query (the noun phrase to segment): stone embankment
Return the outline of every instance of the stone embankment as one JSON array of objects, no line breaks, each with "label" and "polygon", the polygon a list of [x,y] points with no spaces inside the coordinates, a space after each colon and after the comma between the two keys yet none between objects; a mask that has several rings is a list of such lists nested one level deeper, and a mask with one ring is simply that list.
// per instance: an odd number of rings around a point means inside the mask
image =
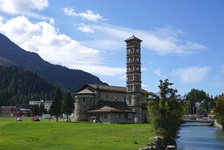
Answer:
[{"label": "stone embankment", "polygon": [[164,150],[162,149],[167,150],[175,150],[176,148],[176,146],[174,145],[167,145],[166,147],[166,145],[163,140],[163,138],[162,140],[159,136],[155,136],[157,137],[151,138],[149,140],[150,142],[147,147],[139,148],[139,150]]},{"label": "stone embankment", "polygon": [[215,118],[214,126],[220,128],[222,130],[224,130],[224,126],[220,124],[219,125],[216,119]]}]

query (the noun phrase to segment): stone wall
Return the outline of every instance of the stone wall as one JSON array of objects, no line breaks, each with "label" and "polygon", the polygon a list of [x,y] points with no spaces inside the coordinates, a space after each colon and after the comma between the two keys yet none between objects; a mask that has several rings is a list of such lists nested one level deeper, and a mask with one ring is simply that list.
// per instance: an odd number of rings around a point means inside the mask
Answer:
[{"label": "stone wall", "polygon": [[220,128],[222,130],[224,130],[224,126],[220,124],[219,125],[216,119],[215,118],[214,126]]},{"label": "stone wall", "polygon": [[126,100],[126,93],[119,92],[105,91],[97,91],[96,94],[96,98],[95,96],[96,102],[97,103],[99,101],[112,101],[125,102]]},{"label": "stone wall", "polygon": [[87,110],[94,106],[94,102],[95,102],[94,96],[90,95],[77,95],[79,96],[75,96],[75,106],[74,115],[75,121],[87,121],[88,117],[87,119],[87,114],[85,113],[86,111]]},{"label": "stone wall", "polygon": [[97,122],[106,123],[134,123],[133,117],[134,118],[132,113],[125,114],[123,113],[102,113],[100,114],[93,114],[89,115],[88,121],[92,122],[93,121],[92,118],[96,118],[98,120],[96,120]]}]

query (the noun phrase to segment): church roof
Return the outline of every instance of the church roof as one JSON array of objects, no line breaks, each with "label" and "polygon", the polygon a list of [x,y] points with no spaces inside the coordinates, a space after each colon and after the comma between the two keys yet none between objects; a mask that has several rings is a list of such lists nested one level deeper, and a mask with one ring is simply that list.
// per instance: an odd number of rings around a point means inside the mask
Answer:
[{"label": "church roof", "polygon": [[138,38],[133,35],[132,36],[124,41],[128,42],[126,41],[136,40],[141,42],[142,40]]},{"label": "church roof", "polygon": [[135,113],[135,112],[128,108],[127,104],[124,102],[108,101],[99,101],[97,105],[93,107],[86,111],[86,113]]},{"label": "church roof", "polygon": [[[114,86],[107,85],[93,84],[86,84],[78,90],[76,94],[76,95],[85,94],[94,94],[96,90],[103,91],[107,91],[116,92],[125,93],[126,91],[126,87]],[[143,94],[147,92],[146,90],[142,89],[141,88],[141,93],[143,93]]]},{"label": "church roof", "polygon": [[126,88],[117,86],[102,85],[96,84],[87,84],[97,90],[106,91],[113,91],[122,92],[126,92]]},{"label": "church roof", "polygon": [[88,94],[89,96],[89,94],[94,95],[95,94],[94,91],[91,90],[87,88],[84,89],[76,93],[76,95],[84,95]]}]

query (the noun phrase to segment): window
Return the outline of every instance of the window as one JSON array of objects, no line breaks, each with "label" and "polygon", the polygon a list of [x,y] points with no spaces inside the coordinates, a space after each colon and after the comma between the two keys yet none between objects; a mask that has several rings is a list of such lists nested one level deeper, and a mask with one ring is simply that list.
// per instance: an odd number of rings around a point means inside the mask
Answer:
[{"label": "window", "polygon": [[129,96],[129,104],[131,104],[132,103],[131,96]]},{"label": "window", "polygon": [[128,119],[128,113],[125,114],[125,119]]},{"label": "window", "polygon": [[131,84],[130,91],[133,91],[133,86]]},{"label": "window", "polygon": [[117,117],[118,119],[121,118],[120,114],[118,114]]},{"label": "window", "polygon": [[115,99],[116,102],[117,100],[117,96],[116,95],[114,99]]},{"label": "window", "polygon": [[104,114],[104,118],[107,118],[107,114]]}]

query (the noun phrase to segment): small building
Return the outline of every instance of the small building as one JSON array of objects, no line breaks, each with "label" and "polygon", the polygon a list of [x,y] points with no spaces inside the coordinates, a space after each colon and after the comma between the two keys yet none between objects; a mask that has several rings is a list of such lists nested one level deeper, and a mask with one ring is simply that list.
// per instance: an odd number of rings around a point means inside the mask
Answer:
[{"label": "small building", "polygon": [[4,117],[8,117],[17,116],[15,115],[19,114],[19,110],[15,107],[17,106],[2,106],[1,109],[1,116]]},{"label": "small building", "polygon": [[52,103],[52,101],[46,100],[47,101],[41,100],[39,101],[29,101],[29,105],[32,106],[38,105],[39,107],[42,103],[44,106],[44,110],[45,108],[48,112]]},{"label": "small building", "polygon": [[30,109],[20,108],[19,108],[15,106],[3,106],[2,105],[1,110],[0,116],[5,117],[21,116],[29,116],[30,112]]},{"label": "small building", "polygon": [[88,120],[91,122],[96,122],[113,123],[133,123],[132,117],[136,114],[127,106],[126,102],[105,101],[99,101],[97,105],[94,107],[86,111],[86,113],[88,116]]}]

